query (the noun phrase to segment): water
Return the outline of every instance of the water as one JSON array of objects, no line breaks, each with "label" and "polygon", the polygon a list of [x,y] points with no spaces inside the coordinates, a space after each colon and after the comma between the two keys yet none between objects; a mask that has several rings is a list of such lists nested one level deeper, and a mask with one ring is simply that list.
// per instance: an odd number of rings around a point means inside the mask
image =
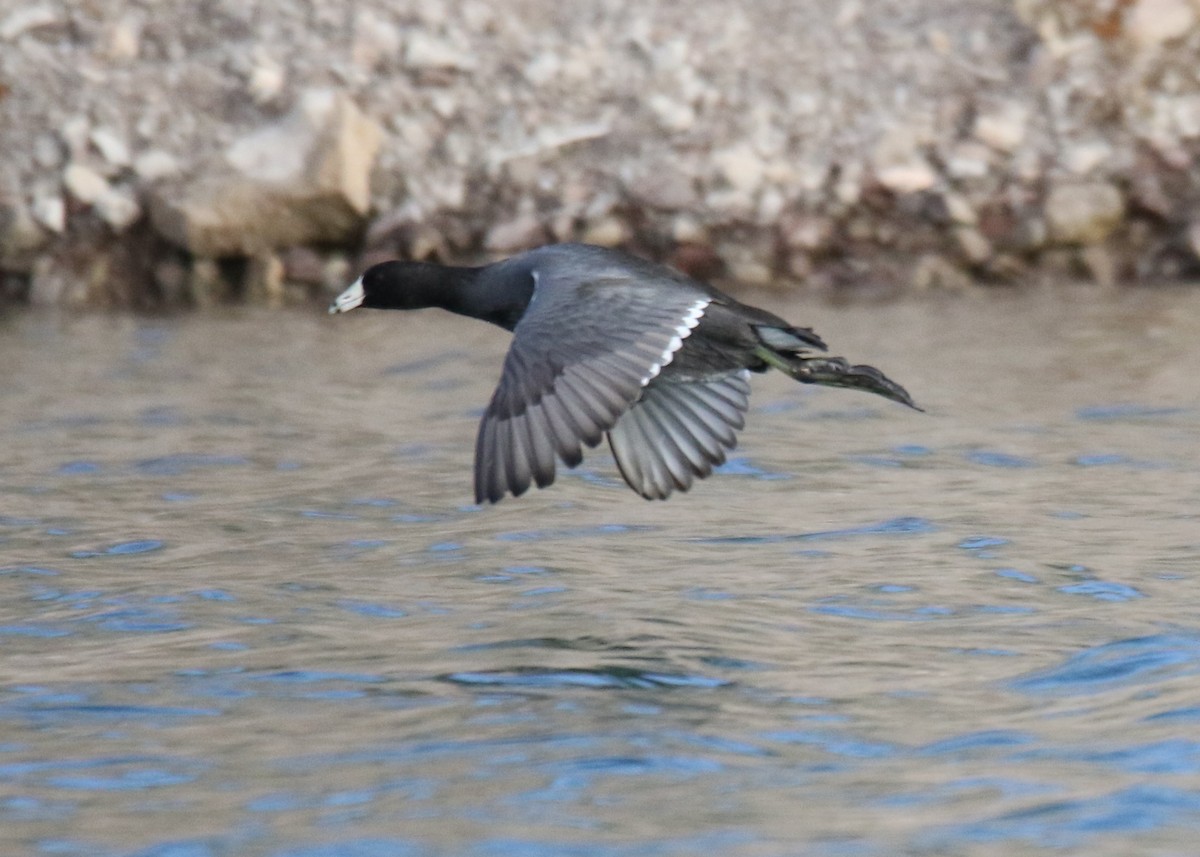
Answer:
[{"label": "water", "polygon": [[0,747],[0,854],[105,857],[313,857],[767,855],[1191,854],[1200,831],[1200,332],[1200,293],[1057,291],[844,307],[770,304],[815,327],[849,357],[876,363],[911,389],[928,416],[852,392],[807,389],[779,376],[759,379],[737,459],[690,494],[650,505],[625,488],[602,452],[550,489],[482,510],[469,505],[473,433],[507,343],[502,331],[445,315],[232,312],[167,319],[14,315],[0,321]]}]

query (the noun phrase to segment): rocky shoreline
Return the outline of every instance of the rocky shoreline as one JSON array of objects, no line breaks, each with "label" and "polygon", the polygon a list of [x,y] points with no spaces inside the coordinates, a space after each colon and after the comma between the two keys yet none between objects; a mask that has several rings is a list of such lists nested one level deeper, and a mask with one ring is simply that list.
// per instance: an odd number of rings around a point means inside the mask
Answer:
[{"label": "rocky shoreline", "polygon": [[632,249],[712,279],[749,285],[834,290],[956,289],[1081,277],[1104,283],[1198,281],[1200,273],[1200,0],[762,0],[753,4],[438,0],[328,4],[297,0],[110,0],[102,4],[10,0],[0,17],[0,301],[61,305],[152,307],[242,301],[285,302],[324,298],[361,265],[386,256],[475,261],[551,241],[581,240]]}]

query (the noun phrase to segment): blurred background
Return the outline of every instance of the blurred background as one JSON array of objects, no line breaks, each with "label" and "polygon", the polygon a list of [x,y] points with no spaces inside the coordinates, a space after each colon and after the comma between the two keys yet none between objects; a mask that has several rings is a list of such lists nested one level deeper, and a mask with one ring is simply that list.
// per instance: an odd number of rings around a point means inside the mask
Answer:
[{"label": "blurred background", "polygon": [[1106,284],[1189,280],[1200,274],[1196,156],[1200,143],[1200,10],[1194,0],[773,0],[745,4],[448,0],[285,0],[107,0],[82,3],[6,0],[0,7],[0,270],[5,299],[45,304],[148,306],[296,300],[331,291],[364,262],[395,255],[452,260],[501,255],[551,241],[581,240],[631,249],[726,282],[787,289],[899,291],[1079,279]]}]

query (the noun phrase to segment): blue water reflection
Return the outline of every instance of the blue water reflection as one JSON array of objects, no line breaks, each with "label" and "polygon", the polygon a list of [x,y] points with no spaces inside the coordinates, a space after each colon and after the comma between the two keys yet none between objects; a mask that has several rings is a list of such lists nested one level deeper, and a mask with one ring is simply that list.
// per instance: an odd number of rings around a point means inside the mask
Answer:
[{"label": "blue water reflection", "polygon": [[[479,352],[431,324],[363,326],[335,337],[308,316],[77,321],[23,332],[27,350],[81,348],[88,353],[5,388],[14,401],[0,418],[0,648],[0,853],[89,857],[687,857],[708,852],[732,857],[1192,853],[1200,818],[1200,612],[1195,448],[1200,412],[1156,391],[1171,376],[1140,365],[1138,377],[1047,395],[1002,364],[1034,317],[991,306],[998,343],[986,368],[938,354],[911,375],[929,391],[931,416],[909,416],[833,392],[765,388],[736,454],[697,490],[658,505],[631,496],[602,449],[549,490],[487,508],[470,503],[471,419],[489,394],[504,342],[482,338]],[[974,300],[912,341],[913,355],[975,319]],[[1043,367],[1091,365],[1053,336],[1039,336]],[[1184,358],[1200,360],[1191,336],[1174,343]],[[984,380],[1013,388],[1000,403]]]}]

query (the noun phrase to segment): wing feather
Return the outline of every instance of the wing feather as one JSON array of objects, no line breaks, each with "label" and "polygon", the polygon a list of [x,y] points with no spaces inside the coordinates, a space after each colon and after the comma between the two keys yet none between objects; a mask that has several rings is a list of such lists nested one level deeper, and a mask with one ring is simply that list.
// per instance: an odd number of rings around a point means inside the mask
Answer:
[{"label": "wing feather", "polygon": [[[534,298],[516,327],[499,383],[480,425],[476,446],[475,486],[477,502],[496,502],[508,493],[519,495],[533,484],[543,487],[554,481],[556,458],[572,468],[582,461],[582,445],[595,446],[622,419],[665,365],[669,363],[703,313],[711,298],[684,281],[664,295],[661,287],[617,275],[583,280],[551,270],[535,270]],[[650,455],[640,478],[649,479],[663,497],[692,478],[689,455],[676,448],[672,462]],[[648,445],[665,435],[650,413],[643,434]],[[709,419],[725,426],[718,415]],[[728,410],[728,403],[714,406]]]},{"label": "wing feather", "polygon": [[748,372],[743,371],[722,378],[687,382],[659,382],[648,385],[642,396],[608,433],[609,444],[620,471],[630,487],[648,499],[666,499],[675,489],[686,491],[696,479],[708,476],[736,445],[736,431],[744,425],[744,414],[749,402]]}]

